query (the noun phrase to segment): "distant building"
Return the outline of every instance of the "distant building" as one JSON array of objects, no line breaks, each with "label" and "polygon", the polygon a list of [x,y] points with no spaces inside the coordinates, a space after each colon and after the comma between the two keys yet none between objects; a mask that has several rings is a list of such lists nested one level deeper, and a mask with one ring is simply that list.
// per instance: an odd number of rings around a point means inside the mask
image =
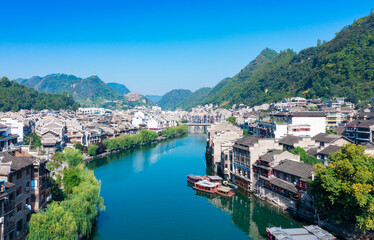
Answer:
[{"label": "distant building", "polygon": [[315,111],[316,112],[311,111],[307,112],[303,112],[281,113],[270,114],[270,119],[266,121],[261,119],[255,126],[249,128],[252,134],[259,137],[273,138],[278,139],[284,136],[288,135],[292,135],[302,137],[312,137],[318,134],[318,133],[325,132],[326,124],[326,117],[324,113]]},{"label": "distant building", "polygon": [[354,120],[346,125],[345,128],[345,136],[350,139],[356,144],[364,144],[368,142],[373,142],[374,140],[374,120]]},{"label": "distant building", "polygon": [[0,125],[0,152],[5,151],[10,149],[10,147],[16,144],[19,136],[16,134],[11,134],[11,128],[12,127],[1,124]]},{"label": "distant building", "polygon": [[233,149],[231,167],[231,179],[234,183],[242,188],[247,191],[253,191],[254,175],[252,167],[254,163],[258,160],[261,155],[265,154],[268,150],[273,149],[281,149],[281,147],[276,143],[274,139],[268,139],[260,138],[253,136],[244,136],[234,142]]}]

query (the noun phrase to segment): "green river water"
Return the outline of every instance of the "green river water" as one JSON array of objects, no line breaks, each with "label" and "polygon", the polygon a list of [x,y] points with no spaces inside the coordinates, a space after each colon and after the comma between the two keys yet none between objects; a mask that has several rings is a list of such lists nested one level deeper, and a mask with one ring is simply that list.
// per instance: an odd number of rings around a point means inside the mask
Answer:
[{"label": "green river water", "polygon": [[100,213],[92,239],[139,239],[143,240],[154,239],[171,239],[175,240],[194,239],[264,239],[266,235],[265,227],[270,226],[297,227],[301,225],[283,211],[277,208],[257,199],[253,196],[239,192],[231,199],[204,194],[197,192],[187,184],[186,175],[191,174],[206,174],[205,160],[205,145],[206,135],[191,135],[187,137],[167,141],[156,145],[142,147],[138,149],[120,153],[104,158],[96,160],[88,164],[102,184],[101,192],[106,206],[106,211]]}]

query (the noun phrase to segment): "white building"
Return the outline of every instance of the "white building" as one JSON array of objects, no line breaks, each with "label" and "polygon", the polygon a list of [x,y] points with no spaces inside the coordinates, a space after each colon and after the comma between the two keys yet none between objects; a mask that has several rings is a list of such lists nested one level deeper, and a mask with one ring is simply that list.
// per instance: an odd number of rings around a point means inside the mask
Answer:
[{"label": "white building", "polygon": [[253,134],[259,137],[265,137],[278,139],[283,137],[287,135],[292,135],[300,137],[312,137],[320,133],[324,133],[326,130],[326,117],[324,113],[315,111],[310,111],[308,112],[303,112],[281,113],[271,114],[271,121],[259,121],[257,125],[253,131]]}]

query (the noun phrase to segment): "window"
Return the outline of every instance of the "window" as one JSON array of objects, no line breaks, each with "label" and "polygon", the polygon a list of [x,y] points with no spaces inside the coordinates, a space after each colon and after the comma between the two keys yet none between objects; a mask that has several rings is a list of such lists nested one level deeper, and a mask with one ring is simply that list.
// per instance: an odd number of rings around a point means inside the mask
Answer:
[{"label": "window", "polygon": [[30,171],[30,169],[28,167],[26,170],[26,175],[29,175]]},{"label": "window", "polygon": [[9,178],[9,182],[12,183],[13,181],[13,175],[10,175]]},{"label": "window", "polygon": [[22,186],[21,186],[17,188],[16,195],[17,197],[22,194]]},{"label": "window", "polygon": [[22,203],[21,203],[17,205],[17,213],[19,213],[22,209]]},{"label": "window", "polygon": [[18,171],[17,174],[17,180],[22,178],[22,171]]},{"label": "window", "polygon": [[25,189],[26,193],[29,193],[30,186],[30,182],[27,182],[26,184],[26,188]]}]

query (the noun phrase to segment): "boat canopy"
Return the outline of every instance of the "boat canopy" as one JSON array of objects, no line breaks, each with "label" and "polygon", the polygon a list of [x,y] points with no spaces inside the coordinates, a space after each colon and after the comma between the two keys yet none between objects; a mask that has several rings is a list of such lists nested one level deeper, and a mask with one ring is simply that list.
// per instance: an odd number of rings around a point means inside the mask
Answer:
[{"label": "boat canopy", "polygon": [[199,176],[193,174],[189,174],[188,176],[187,174],[187,177],[193,179],[197,180],[201,180],[202,178],[203,177]]},{"label": "boat canopy", "polygon": [[220,181],[223,179],[221,177],[217,176],[208,176],[209,179],[215,181]]},{"label": "boat canopy", "polygon": [[213,188],[219,186],[219,185],[218,183],[214,183],[206,180],[201,180],[203,181],[200,181],[194,184],[204,187],[206,187]]}]

